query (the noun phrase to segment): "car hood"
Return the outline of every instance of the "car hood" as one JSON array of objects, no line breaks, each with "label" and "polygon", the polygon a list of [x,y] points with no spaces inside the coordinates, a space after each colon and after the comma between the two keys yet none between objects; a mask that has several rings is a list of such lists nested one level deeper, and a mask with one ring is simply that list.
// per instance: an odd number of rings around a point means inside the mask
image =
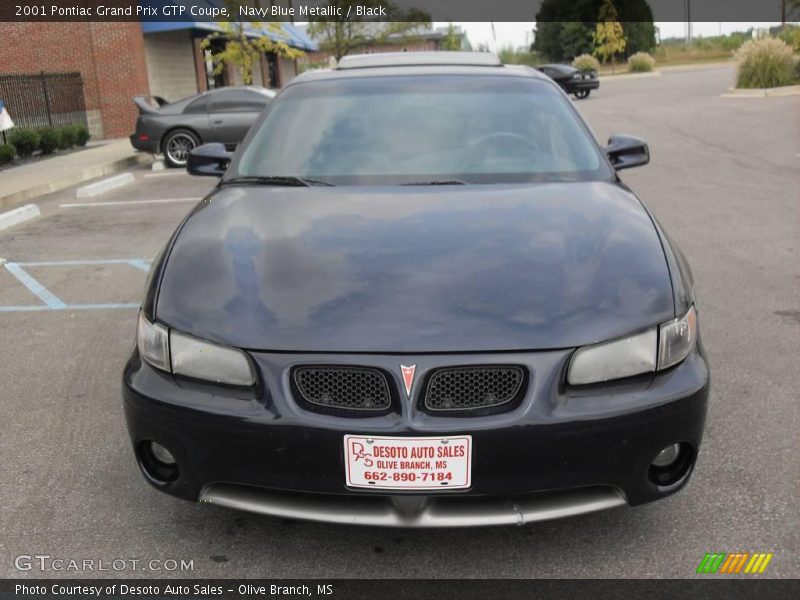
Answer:
[{"label": "car hood", "polygon": [[174,241],[158,291],[155,310],[158,321],[196,336],[242,348],[280,351],[331,352],[444,352],[546,349],[572,347],[618,337],[673,318],[674,308],[670,276],[660,239],[649,216],[635,196],[616,183],[592,182],[502,186],[289,188],[254,186],[230,186],[218,188],[192,212]]}]

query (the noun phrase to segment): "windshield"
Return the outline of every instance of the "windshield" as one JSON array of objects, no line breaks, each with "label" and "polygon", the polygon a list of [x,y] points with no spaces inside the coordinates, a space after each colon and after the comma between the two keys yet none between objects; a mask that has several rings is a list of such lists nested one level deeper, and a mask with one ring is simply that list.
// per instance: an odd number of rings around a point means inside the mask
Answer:
[{"label": "windshield", "polygon": [[542,181],[581,181],[607,179],[612,174],[590,134],[568,102],[550,83],[517,77],[477,76],[430,76],[364,77],[293,84],[276,99],[267,117],[244,149],[234,176],[266,177],[275,176],[308,178],[341,185],[402,184],[444,182],[483,183]]}]

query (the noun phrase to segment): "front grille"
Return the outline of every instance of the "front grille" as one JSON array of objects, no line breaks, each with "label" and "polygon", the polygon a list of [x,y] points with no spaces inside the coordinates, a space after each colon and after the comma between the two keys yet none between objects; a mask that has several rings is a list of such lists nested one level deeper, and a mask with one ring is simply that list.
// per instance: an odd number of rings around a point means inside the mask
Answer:
[{"label": "front grille", "polygon": [[469,366],[438,369],[430,377],[425,391],[424,406],[431,411],[454,411],[493,408],[509,403],[520,398],[525,377],[524,368],[517,366]]},{"label": "front grille", "polygon": [[327,367],[299,367],[294,370],[293,378],[296,389],[303,401],[316,406],[334,409],[378,411],[388,409],[391,405],[391,397],[387,379],[383,372],[374,368],[351,367]]}]

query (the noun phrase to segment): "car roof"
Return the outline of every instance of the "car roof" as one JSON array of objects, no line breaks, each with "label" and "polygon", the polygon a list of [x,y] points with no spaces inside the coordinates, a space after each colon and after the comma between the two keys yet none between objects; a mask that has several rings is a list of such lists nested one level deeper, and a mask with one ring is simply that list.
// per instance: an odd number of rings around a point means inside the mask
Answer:
[{"label": "car roof", "polygon": [[206,94],[211,95],[226,91],[249,91],[261,94],[266,96],[273,97],[276,95],[276,91],[259,86],[227,86],[219,88],[212,89],[197,95],[198,96]]},{"label": "car roof", "polygon": [[504,65],[495,54],[480,52],[442,52],[406,52],[351,55],[342,58],[336,68],[306,71],[291,81],[294,83],[344,78],[411,75],[446,75],[451,74],[468,75],[513,76],[548,80],[546,76],[533,69],[520,67],[516,65]]},{"label": "car roof", "polygon": [[403,52],[360,54],[344,56],[338,63],[337,70],[344,70],[358,68],[405,66],[425,66],[432,65],[443,66],[447,65],[470,66],[482,66],[499,67],[503,65],[495,54],[486,52]]}]

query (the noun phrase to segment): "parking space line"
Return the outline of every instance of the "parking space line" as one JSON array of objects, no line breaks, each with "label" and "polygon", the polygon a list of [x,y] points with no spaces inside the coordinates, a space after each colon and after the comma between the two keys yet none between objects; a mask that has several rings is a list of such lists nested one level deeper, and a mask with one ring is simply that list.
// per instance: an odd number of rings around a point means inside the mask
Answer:
[{"label": "parking space line", "polygon": [[145,272],[149,272],[150,268],[150,261],[139,260],[137,259],[135,260],[128,261],[130,265],[141,270]]},{"label": "parking space line", "polygon": [[189,202],[197,202],[201,200],[201,197],[191,197],[189,198],[150,199],[146,200],[127,200],[100,202],[68,203],[59,205],[60,208],[77,208],[100,207],[128,206],[135,205],[158,204]]},{"label": "parking space line", "polygon": [[148,270],[150,261],[145,259],[88,259],[86,260],[43,261],[34,261],[10,263],[19,265],[23,267],[56,266],[83,266],[100,265],[123,264],[127,264],[141,269]]},{"label": "parking space line", "polygon": [[126,265],[145,272],[149,271],[151,261],[146,259],[133,258],[131,259],[106,259],[12,262],[0,263],[31,292],[45,303],[41,305],[24,305],[0,306],[0,313],[32,312],[51,311],[78,310],[131,309],[141,306],[137,303],[101,303],[79,304],[67,304],[60,299],[26,271],[25,267],[87,266],[98,265]]},{"label": "parking space line", "polygon": [[48,306],[42,305],[32,305],[28,306],[0,306],[0,313],[7,312],[23,312],[44,311],[48,311],[52,310]]},{"label": "parking space line", "polygon": [[66,304],[25,271],[19,264],[9,262],[4,265],[6,269],[20,281],[24,286],[41,300],[51,310],[57,310],[65,308]]},{"label": "parking space line", "polygon": [[62,311],[83,310],[126,309],[140,308],[140,304],[132,303],[109,303],[107,304],[87,304],[67,305],[57,308],[53,308],[43,305],[15,306],[0,306],[0,313],[25,312],[40,312],[49,311],[58,312]]}]

